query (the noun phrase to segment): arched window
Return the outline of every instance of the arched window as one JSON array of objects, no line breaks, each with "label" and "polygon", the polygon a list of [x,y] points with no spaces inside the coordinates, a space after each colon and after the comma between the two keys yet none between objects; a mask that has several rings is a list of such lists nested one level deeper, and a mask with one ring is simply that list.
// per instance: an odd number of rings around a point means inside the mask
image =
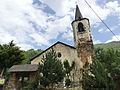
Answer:
[{"label": "arched window", "polygon": [[58,54],[59,59],[62,55],[59,51]]},{"label": "arched window", "polygon": [[82,32],[85,31],[84,26],[81,22],[79,23],[78,24],[78,32]]}]

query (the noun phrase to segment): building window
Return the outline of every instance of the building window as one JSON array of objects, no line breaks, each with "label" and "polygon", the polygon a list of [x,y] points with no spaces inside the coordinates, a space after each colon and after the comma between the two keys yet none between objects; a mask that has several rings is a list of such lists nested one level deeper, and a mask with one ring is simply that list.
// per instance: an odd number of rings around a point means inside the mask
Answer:
[{"label": "building window", "polygon": [[59,59],[62,55],[59,51],[58,54]]},{"label": "building window", "polygon": [[78,24],[78,32],[82,32],[85,31],[84,26],[81,22],[79,23]]}]

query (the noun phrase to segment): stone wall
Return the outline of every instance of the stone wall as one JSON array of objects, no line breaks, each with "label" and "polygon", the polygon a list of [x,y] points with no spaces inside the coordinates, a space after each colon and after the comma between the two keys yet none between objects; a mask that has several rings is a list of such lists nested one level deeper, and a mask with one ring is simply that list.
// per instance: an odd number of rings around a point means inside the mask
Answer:
[{"label": "stone wall", "polygon": [[[82,65],[81,61],[79,61],[77,55],[78,57],[77,52],[75,48],[72,48],[68,46],[66,46],[60,43],[56,44],[54,47],[53,45],[53,49],[58,53],[61,53],[61,57],[59,58],[63,63],[64,60],[68,60],[71,64],[72,61],[75,61],[76,62],[76,66],[81,67]],[[50,49],[43,53],[39,56],[35,58],[35,59],[31,61],[31,64],[39,64],[37,63],[41,62],[42,59],[45,54],[50,51],[51,47]]]},{"label": "stone wall", "polygon": [[[24,86],[22,82],[23,81],[19,81],[19,79],[18,81],[19,77],[25,77],[21,75],[18,76],[18,73],[10,73],[9,80],[6,82],[3,90],[20,90],[20,88]],[[30,72],[29,71],[28,76],[24,76],[29,78],[28,83],[37,82],[38,81],[37,78],[37,72]],[[24,72],[25,74],[28,72]]]},{"label": "stone wall", "polygon": [[79,88],[75,87],[77,88],[66,88],[54,89],[57,90],[84,90],[82,88],[78,87]]},{"label": "stone wall", "polygon": [[38,82],[37,76],[38,78],[37,73],[38,72],[33,72],[31,73],[30,73],[29,77],[29,81],[30,83],[34,82]]},{"label": "stone wall", "polygon": [[[91,63],[92,62],[93,52],[93,43],[91,34],[90,29],[90,24],[88,19],[87,18],[83,18],[83,19],[77,21],[73,21],[72,24],[73,29],[74,33],[74,39],[75,45],[78,55],[79,61],[82,61],[83,65],[82,63],[83,66],[87,61]],[[82,23],[83,25],[83,27],[84,31],[80,32],[77,30],[79,29],[78,26],[79,23]]]},{"label": "stone wall", "polygon": [[17,90],[16,87],[16,75],[17,74],[14,73],[10,74],[9,78],[10,77],[8,81],[6,82],[4,87],[3,90]]},{"label": "stone wall", "polygon": [[[77,50],[76,49],[65,45],[60,43],[56,44],[54,47],[53,45],[53,49],[58,53],[61,53],[61,57],[58,58],[63,62],[64,60],[68,60],[71,65],[72,61],[75,61],[76,65],[74,70],[72,70],[70,77],[71,81],[75,83],[77,85],[81,83],[79,83],[82,77],[80,70],[81,67],[82,69],[82,64],[81,60],[80,62],[77,54]],[[39,64],[39,61],[40,63],[42,59],[45,54],[51,50],[51,47],[50,49],[46,51],[39,56],[34,59],[31,63],[32,64]]]}]

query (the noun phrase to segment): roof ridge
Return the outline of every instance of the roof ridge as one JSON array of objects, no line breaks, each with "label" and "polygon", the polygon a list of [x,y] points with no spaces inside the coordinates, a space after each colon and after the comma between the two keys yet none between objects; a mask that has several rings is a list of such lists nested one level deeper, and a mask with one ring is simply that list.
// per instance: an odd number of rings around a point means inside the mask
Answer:
[{"label": "roof ridge", "polygon": [[60,43],[71,48],[76,49],[75,47],[62,42],[58,41],[55,43],[54,44],[43,51],[31,59],[29,60],[31,61],[43,53],[57,44]]}]

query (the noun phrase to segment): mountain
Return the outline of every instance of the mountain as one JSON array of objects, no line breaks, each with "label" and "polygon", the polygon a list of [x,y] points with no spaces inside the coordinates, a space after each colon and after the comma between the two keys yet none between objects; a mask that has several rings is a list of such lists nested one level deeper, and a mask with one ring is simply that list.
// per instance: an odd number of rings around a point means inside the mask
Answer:
[{"label": "mountain", "polygon": [[98,47],[105,49],[111,48],[115,49],[120,50],[120,41],[115,41],[108,43],[98,44],[94,45],[95,48],[99,48]]}]

